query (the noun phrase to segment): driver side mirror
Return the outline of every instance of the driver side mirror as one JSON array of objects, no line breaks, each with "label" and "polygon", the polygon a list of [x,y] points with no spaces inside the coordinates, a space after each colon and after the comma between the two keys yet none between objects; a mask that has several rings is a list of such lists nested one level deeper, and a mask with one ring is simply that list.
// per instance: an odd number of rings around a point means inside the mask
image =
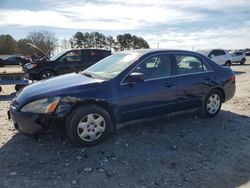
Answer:
[{"label": "driver side mirror", "polygon": [[144,80],[144,74],[142,73],[134,72],[132,73],[128,76],[126,78],[124,82],[130,84],[141,82],[145,81]]}]

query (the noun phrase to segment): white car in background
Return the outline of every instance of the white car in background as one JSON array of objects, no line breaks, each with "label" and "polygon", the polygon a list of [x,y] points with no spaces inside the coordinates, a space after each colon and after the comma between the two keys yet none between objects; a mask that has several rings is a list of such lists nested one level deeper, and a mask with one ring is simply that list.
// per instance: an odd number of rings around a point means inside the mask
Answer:
[{"label": "white car in background", "polygon": [[246,59],[246,55],[244,51],[235,51],[231,54],[232,62],[235,63],[239,63],[243,65],[244,63],[245,65]]},{"label": "white car in background", "polygon": [[232,63],[232,59],[230,54],[229,54],[227,50],[221,49],[213,49],[209,50],[203,50],[197,51],[200,53],[208,57],[215,62],[220,65],[224,66],[228,66],[230,67]]}]

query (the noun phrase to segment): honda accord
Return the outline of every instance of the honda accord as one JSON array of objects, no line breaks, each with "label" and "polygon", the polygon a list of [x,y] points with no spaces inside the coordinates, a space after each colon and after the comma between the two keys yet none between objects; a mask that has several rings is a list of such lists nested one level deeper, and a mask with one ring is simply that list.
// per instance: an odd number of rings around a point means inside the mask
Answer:
[{"label": "honda accord", "polygon": [[219,112],[222,104],[234,96],[235,90],[235,76],[233,72],[230,68],[220,66],[207,57],[195,52],[179,50],[139,50],[120,52],[110,56],[100,61],[82,72],[63,75],[41,81],[28,86],[18,93],[11,103],[8,115],[13,121],[15,128],[21,132],[32,135],[54,130],[56,126],[63,126],[58,122],[62,122],[66,126],[65,130],[71,141],[80,146],[87,147],[95,145],[103,141],[110,136],[115,129],[117,124],[129,121],[172,112],[194,108],[200,108],[201,115],[204,117],[213,117]]}]

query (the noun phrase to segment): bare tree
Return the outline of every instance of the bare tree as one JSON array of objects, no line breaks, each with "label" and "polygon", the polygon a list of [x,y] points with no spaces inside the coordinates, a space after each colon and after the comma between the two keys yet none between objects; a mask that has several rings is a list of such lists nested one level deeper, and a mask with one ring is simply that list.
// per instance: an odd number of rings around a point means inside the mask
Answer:
[{"label": "bare tree", "polygon": [[61,49],[66,50],[70,49],[71,48],[71,44],[70,40],[69,40],[65,38],[61,40],[61,46],[60,44]]},{"label": "bare tree", "polygon": [[54,33],[49,31],[43,30],[41,31],[35,31],[29,32],[28,36],[27,34],[27,39],[28,39],[35,45],[47,54],[49,57],[52,56],[57,44],[57,40]]}]

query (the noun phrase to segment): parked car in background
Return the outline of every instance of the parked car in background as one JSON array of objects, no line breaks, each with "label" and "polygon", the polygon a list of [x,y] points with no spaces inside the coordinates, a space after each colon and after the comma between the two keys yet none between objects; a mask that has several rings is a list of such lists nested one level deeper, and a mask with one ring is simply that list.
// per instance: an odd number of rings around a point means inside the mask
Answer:
[{"label": "parked car in background", "polygon": [[245,65],[246,59],[246,55],[244,51],[236,51],[231,54],[232,62],[235,63],[239,63],[243,65],[244,63]]},{"label": "parked car in background", "polygon": [[4,67],[4,61],[1,57],[0,60],[0,67]]},{"label": "parked car in background", "polygon": [[198,53],[189,51],[175,50],[152,50],[138,50],[116,53],[100,61],[82,72],[63,75],[35,83],[28,86],[18,93],[11,103],[9,117],[13,120],[15,128],[21,132],[32,135],[43,132],[54,130],[58,122],[64,121],[66,125],[66,132],[69,138],[76,144],[83,147],[87,147],[95,145],[105,140],[116,128],[116,124],[138,119],[166,113],[194,108],[200,108],[201,115],[205,117],[213,117],[219,112],[222,104],[232,98],[235,92],[235,76],[233,72],[230,68],[220,66],[208,58]]},{"label": "parked car in background", "polygon": [[40,54],[43,54],[43,58],[25,65],[24,68],[25,74],[26,72],[26,77],[31,80],[40,80],[45,79],[59,75],[68,73],[72,72],[76,72],[84,70],[102,59],[112,54],[110,50],[92,49],[73,49],[65,51],[62,52],[50,58],[43,52],[38,48],[34,46],[36,50],[40,50]]},{"label": "parked car in background", "polygon": [[18,56],[13,55],[9,56],[4,59],[4,64],[7,65],[20,65],[24,66],[23,65],[30,62],[31,60],[23,56]]},{"label": "parked car in background", "polygon": [[232,63],[231,55],[229,54],[227,50],[221,49],[213,49],[209,50],[203,50],[197,51],[200,53],[208,57],[218,64],[224,66],[228,66],[230,67]]}]

